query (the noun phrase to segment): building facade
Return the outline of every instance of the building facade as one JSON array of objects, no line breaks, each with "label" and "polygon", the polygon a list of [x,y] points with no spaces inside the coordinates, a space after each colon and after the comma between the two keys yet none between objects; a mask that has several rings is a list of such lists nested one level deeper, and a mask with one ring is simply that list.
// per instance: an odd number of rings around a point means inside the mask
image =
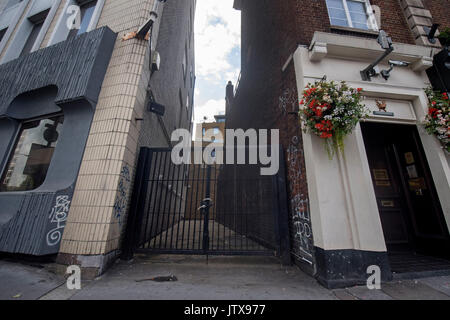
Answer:
[{"label": "building facade", "polygon": [[215,121],[213,122],[205,122],[197,124],[196,127],[195,142],[203,142],[208,143],[215,142],[219,144],[222,143],[225,137],[225,119],[226,121],[225,115],[214,115]]},{"label": "building facade", "polygon": [[[424,90],[430,83],[427,73],[433,66],[433,57],[446,52],[438,41],[429,42],[427,27],[436,22],[441,30],[449,26],[450,9],[443,1],[423,0],[368,0],[268,1],[236,0],[234,6],[242,14],[242,67],[240,83],[234,94],[233,88],[227,87],[227,128],[279,129],[286,160],[291,228],[291,252],[297,264],[327,287],[338,287],[366,283],[368,266],[379,266],[384,280],[392,279],[396,258],[422,255],[448,258],[450,218],[450,160],[437,139],[426,132],[422,124],[428,111],[428,101]],[[299,120],[299,102],[306,85],[324,79],[338,81],[345,81],[353,87],[363,89],[364,102],[370,110],[369,120],[357,126],[356,131],[345,139],[345,153],[330,160],[320,138],[303,131]],[[365,80],[360,73],[386,52],[378,42],[381,29],[393,40],[393,52],[378,65],[380,69],[389,69],[388,60],[402,61],[407,67],[394,67],[387,81],[379,75]],[[379,113],[379,104],[386,106],[390,115]],[[445,84],[449,71],[442,78]]]},{"label": "building facade", "polygon": [[75,0],[1,0],[0,5],[0,136],[0,159],[2,176],[0,198],[0,252],[41,256],[57,254],[59,264],[79,264],[92,276],[100,274],[120,253],[134,172],[140,147],[170,147],[170,132],[179,127],[191,128],[195,78],[193,25],[196,1],[122,0],[79,1]]}]

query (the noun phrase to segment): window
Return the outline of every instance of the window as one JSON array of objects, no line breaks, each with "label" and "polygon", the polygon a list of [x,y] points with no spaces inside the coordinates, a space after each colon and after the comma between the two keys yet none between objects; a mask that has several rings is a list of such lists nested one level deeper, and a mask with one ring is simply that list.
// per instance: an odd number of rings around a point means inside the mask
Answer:
[{"label": "window", "polygon": [[5,10],[13,6],[14,6],[19,3],[23,1],[21,0],[9,0],[6,5],[5,8]]},{"label": "window", "polygon": [[52,117],[24,122],[20,131],[15,149],[0,184],[0,192],[8,192],[33,190],[42,185],[46,177],[47,173],[58,139],[64,119],[62,115]]},{"label": "window", "polygon": [[179,89],[179,101],[180,105],[179,114],[179,121],[178,128],[182,128],[183,113],[184,107],[184,101],[181,89]]},{"label": "window", "polygon": [[97,2],[98,1],[91,1],[81,6],[80,7],[80,13],[81,17],[80,19],[81,23],[80,25],[80,29],[71,29],[68,37],[69,39],[87,32],[90,23],[94,13]]},{"label": "window", "polygon": [[326,0],[329,15],[330,19],[331,25],[338,26],[349,27],[367,30],[371,29],[376,31],[377,29],[376,23],[368,0]]},{"label": "window", "polygon": [[190,78],[192,89],[195,85],[194,73],[192,65],[190,67]]},{"label": "window", "polygon": [[187,49],[184,53],[182,65],[184,78],[186,78],[187,68]]},{"label": "window", "polygon": [[25,43],[20,55],[21,56],[28,54],[31,52],[41,31],[49,12],[49,10],[45,10],[45,11],[28,18],[29,22],[33,25],[31,31],[25,41]]},{"label": "window", "polygon": [[6,28],[2,30],[0,30],[0,42],[1,42],[7,30],[7,28]]},{"label": "window", "polygon": [[22,51],[20,55],[21,56],[25,55],[30,53],[42,28],[44,21],[43,21],[33,25],[33,28],[31,32],[26,41]]},{"label": "window", "polygon": [[206,134],[206,128],[202,128],[202,136],[205,136]]}]

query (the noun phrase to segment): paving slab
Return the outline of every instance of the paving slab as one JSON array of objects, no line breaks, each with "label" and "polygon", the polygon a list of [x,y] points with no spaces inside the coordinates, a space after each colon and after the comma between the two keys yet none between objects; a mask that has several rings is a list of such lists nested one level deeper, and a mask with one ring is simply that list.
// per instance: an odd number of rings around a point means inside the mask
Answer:
[{"label": "paving slab", "polygon": [[450,300],[450,296],[447,295],[417,280],[410,280],[408,281],[403,281],[387,283],[382,286],[382,291],[393,298],[399,300]]},{"label": "paving slab", "polygon": [[369,289],[365,286],[357,286],[359,287],[348,288],[347,291],[351,294],[356,297],[360,300],[392,300],[392,297],[388,295],[381,290],[371,290]]},{"label": "paving slab", "polygon": [[349,300],[359,300],[358,298],[353,295],[348,291],[345,289],[336,289],[334,290],[333,291],[334,295],[340,300],[348,301]]},{"label": "paving slab", "polygon": [[427,285],[434,289],[443,293],[449,296],[450,296],[450,276],[446,276],[444,277],[435,277],[423,279],[420,279],[419,282]]},{"label": "paving slab", "polygon": [[[204,257],[194,257],[160,256],[152,258],[139,258],[131,263],[122,261],[118,262],[106,275],[94,281],[70,298],[76,300],[108,299],[153,300],[278,300],[337,300],[332,292],[319,285],[315,279],[305,274],[296,267],[282,267],[277,259],[253,257],[210,257],[207,265]],[[172,275],[179,281],[161,282],[150,281],[156,277],[166,277]]]},{"label": "paving slab", "polygon": [[64,278],[57,275],[51,272],[43,266],[37,265],[34,266],[15,262],[0,260],[0,300],[34,300],[39,298],[54,289],[58,287],[65,282]]}]

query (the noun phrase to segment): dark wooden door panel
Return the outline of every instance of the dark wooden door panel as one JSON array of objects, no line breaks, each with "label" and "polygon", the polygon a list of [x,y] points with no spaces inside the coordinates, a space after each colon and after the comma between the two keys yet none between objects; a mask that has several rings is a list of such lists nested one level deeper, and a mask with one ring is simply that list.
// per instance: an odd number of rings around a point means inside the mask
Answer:
[{"label": "dark wooden door panel", "polygon": [[405,244],[418,251],[430,250],[428,243],[436,244],[436,239],[441,239],[443,248],[448,242],[448,232],[427,161],[415,126],[369,123],[362,124],[367,154],[384,234],[388,247]]}]

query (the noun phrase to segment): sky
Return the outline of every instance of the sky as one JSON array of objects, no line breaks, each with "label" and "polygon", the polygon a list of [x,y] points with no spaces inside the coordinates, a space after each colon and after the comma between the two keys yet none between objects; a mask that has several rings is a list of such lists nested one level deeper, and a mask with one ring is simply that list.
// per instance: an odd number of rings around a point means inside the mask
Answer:
[{"label": "sky", "polygon": [[231,80],[235,84],[238,78],[240,71],[240,34],[241,30],[240,23],[240,11],[233,9],[233,4],[234,0],[197,0],[197,6],[195,20],[196,79],[194,121],[197,123],[203,122],[203,118],[207,117],[209,122],[214,120],[214,115],[220,114],[225,112],[225,91],[227,82]]}]

